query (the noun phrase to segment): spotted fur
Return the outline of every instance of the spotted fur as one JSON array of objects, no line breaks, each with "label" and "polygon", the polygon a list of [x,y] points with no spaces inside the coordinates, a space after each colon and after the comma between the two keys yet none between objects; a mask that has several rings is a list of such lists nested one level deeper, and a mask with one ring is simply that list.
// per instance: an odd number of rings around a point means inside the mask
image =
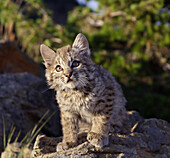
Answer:
[{"label": "spotted fur", "polygon": [[[46,77],[50,88],[55,89],[56,93],[56,97],[61,113],[61,119],[63,134],[63,141],[59,143],[57,147],[57,151],[67,150],[69,148],[77,145],[78,140],[78,133],[83,130],[79,127],[79,122],[83,122],[87,124],[88,128],[87,140],[93,145],[97,147],[101,148],[109,143],[108,139],[108,135],[110,128],[112,124],[121,129],[127,119],[125,105],[126,101],[123,95],[122,90],[120,86],[116,81],[114,77],[106,70],[104,68],[93,63],[90,56],[90,52],[88,42],[86,38],[83,34],[79,33],[76,38],[72,46],[67,46],[57,49],[56,53],[51,49],[42,44],[40,50],[45,63],[46,69]],[[57,72],[59,65],[61,71]]]}]

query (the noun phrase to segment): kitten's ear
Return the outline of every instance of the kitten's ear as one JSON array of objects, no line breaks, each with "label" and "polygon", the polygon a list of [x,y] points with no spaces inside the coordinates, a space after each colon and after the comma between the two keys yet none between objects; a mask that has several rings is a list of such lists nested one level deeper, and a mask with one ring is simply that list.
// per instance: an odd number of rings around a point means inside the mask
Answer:
[{"label": "kitten's ear", "polygon": [[81,33],[79,33],[76,37],[73,43],[72,47],[75,48],[79,48],[80,50],[88,53],[89,56],[90,54],[90,53],[88,41],[86,37]]},{"label": "kitten's ear", "polygon": [[46,67],[51,66],[53,59],[55,56],[55,52],[47,46],[43,44],[41,44],[40,47],[40,51],[43,59],[45,63],[45,65]]}]

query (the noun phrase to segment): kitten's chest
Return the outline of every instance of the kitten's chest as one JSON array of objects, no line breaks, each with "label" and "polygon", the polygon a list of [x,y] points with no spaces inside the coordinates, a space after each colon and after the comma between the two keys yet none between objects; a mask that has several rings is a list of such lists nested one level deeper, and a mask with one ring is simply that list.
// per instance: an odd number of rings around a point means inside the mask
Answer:
[{"label": "kitten's chest", "polygon": [[94,108],[93,104],[94,105],[95,98],[94,97],[92,94],[86,95],[82,94],[84,93],[76,92],[61,92],[57,94],[57,100],[59,104],[60,109],[66,111],[68,111],[79,114],[80,115],[83,117],[89,117],[93,112]]}]

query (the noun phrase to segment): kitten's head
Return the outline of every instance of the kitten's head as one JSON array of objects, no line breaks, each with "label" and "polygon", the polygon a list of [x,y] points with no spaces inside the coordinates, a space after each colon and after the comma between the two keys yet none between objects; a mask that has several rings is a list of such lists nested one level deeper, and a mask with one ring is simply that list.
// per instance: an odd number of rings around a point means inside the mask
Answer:
[{"label": "kitten's head", "polygon": [[92,68],[93,63],[90,57],[90,53],[89,46],[88,42],[86,38],[83,34],[79,33],[75,39],[73,43],[72,47],[68,45],[59,49],[55,52],[51,49],[43,44],[40,47],[40,51],[43,58],[46,69],[46,77],[49,84],[51,88],[59,89],[63,89],[67,90],[68,89],[72,89],[77,88],[75,89],[80,89],[87,86],[89,82],[89,72],[92,71],[93,67]]}]

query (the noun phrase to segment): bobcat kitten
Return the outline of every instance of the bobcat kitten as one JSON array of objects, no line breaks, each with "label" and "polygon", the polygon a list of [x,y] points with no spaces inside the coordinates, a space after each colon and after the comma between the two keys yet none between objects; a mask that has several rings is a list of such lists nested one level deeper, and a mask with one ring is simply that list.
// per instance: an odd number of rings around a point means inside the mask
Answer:
[{"label": "bobcat kitten", "polygon": [[121,128],[127,119],[125,105],[126,101],[123,95],[122,90],[120,86],[116,81],[114,77],[106,70],[104,68],[93,63],[90,56],[89,44],[86,38],[83,34],[79,33],[76,38],[72,46],[69,45],[56,50],[56,53],[51,49],[43,44],[40,47],[40,51],[46,66],[46,73],[45,75],[50,86],[50,88],[55,89],[57,102],[58,102],[61,114],[61,119],[63,134],[63,140],[59,143],[57,147],[57,151],[67,150],[69,148],[77,145],[78,137],[78,132],[83,131],[79,123],[84,122],[89,127],[88,130],[87,139],[90,143],[96,147],[102,148],[103,146],[108,145],[109,141],[108,137],[111,124]]}]

